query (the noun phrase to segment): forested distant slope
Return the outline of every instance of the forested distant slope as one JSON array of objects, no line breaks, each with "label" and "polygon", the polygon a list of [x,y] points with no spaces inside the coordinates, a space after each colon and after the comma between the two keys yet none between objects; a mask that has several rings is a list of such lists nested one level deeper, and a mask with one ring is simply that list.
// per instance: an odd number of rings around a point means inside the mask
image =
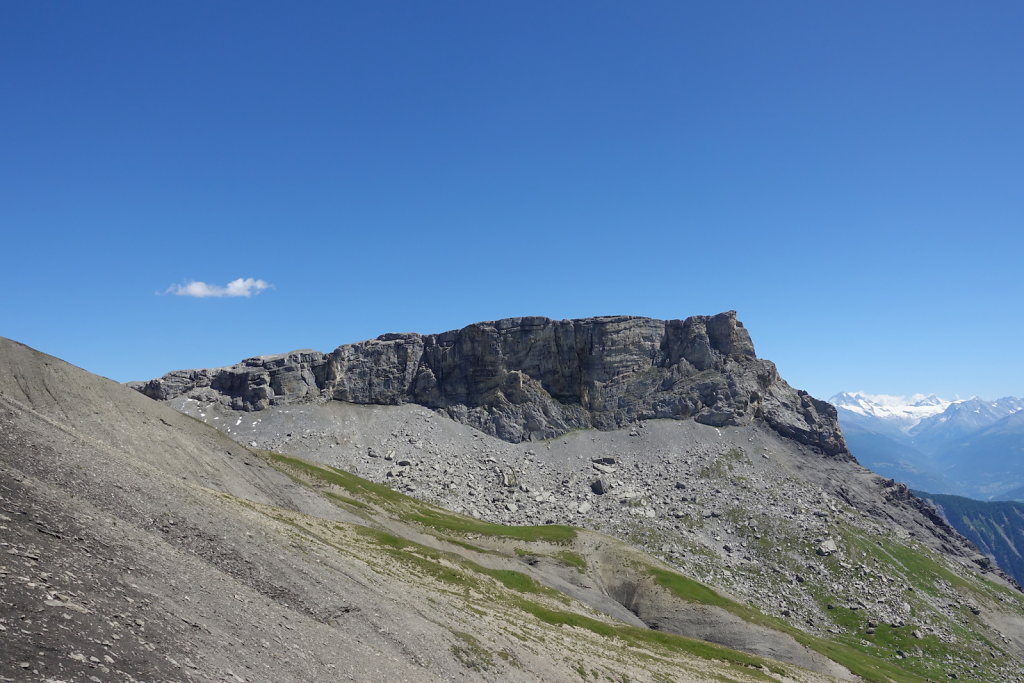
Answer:
[{"label": "forested distant slope", "polygon": [[1020,583],[1024,584],[1024,503],[1009,501],[980,501],[960,496],[914,492],[920,497],[930,501],[940,508],[950,524],[987,554],[993,557],[1002,569],[1011,575]]}]

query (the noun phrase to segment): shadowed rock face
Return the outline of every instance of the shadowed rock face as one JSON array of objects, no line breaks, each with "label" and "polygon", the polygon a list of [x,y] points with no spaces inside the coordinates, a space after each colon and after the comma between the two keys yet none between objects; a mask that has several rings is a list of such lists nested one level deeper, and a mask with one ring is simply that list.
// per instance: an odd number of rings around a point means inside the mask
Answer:
[{"label": "shadowed rock face", "polygon": [[385,334],[376,339],[338,347],[332,352],[298,351],[282,355],[251,358],[228,368],[176,371],[133,387],[152,398],[164,401],[184,394],[203,401],[217,401],[233,409],[256,411],[274,405],[330,399],[360,404],[399,404],[409,402],[444,411],[454,419],[511,442],[550,438],[578,428],[616,429],[637,420],[658,418],[691,419],[713,426],[741,425],[760,419],[780,433],[832,456],[851,460],[839,428],[834,407],[784,383],[771,362],[757,358],[748,332],[733,312],[669,321],[623,316],[556,321],[538,316],[479,323],[437,335]]}]

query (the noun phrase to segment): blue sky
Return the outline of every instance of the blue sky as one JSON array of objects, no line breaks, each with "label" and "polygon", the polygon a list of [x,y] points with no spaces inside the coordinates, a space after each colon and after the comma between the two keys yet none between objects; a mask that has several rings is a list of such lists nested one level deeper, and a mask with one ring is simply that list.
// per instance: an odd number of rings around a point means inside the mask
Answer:
[{"label": "blue sky", "polygon": [[[226,365],[251,355],[308,347],[324,350],[390,331],[434,332],[521,314],[564,318],[617,313],[673,318],[737,309],[761,356],[774,360],[789,383],[823,397],[842,390],[999,396],[1024,393],[1021,257],[1024,252],[1024,4],[1017,2],[362,2],[4,3],[0,9],[0,211],[5,259],[0,274],[1,333],[117,380],[145,379],[175,368]],[[174,287],[197,293],[250,295],[187,297]]]}]

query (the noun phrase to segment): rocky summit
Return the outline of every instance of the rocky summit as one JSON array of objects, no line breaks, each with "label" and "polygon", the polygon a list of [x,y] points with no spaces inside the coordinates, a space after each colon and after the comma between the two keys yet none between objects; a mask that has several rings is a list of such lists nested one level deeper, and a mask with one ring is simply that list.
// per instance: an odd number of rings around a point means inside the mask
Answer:
[{"label": "rocky summit", "polygon": [[716,315],[664,321],[640,317],[616,316],[557,321],[539,316],[479,323],[438,335],[386,334],[372,340],[341,346],[329,353],[304,350],[280,355],[253,357],[226,368],[176,371],[134,387],[157,401],[185,396],[243,411],[329,399],[358,404],[394,405],[412,403],[443,411],[447,416],[511,443],[552,438],[575,429],[613,430],[646,418],[692,419],[698,423],[717,427],[744,425],[758,419],[785,436],[839,458],[850,458],[841,434],[834,407],[786,384],[770,361],[757,358],[751,338],[733,310]]}]

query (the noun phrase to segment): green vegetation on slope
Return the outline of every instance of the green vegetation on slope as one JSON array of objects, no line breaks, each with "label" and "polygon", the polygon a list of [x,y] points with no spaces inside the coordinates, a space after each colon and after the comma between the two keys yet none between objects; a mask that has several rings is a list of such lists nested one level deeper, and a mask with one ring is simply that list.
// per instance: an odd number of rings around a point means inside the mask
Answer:
[{"label": "green vegetation on slope", "polygon": [[258,451],[273,464],[284,465],[320,482],[337,486],[353,494],[365,497],[376,503],[402,503],[411,499],[386,486],[374,483],[345,471],[336,468],[315,464],[299,458],[285,455],[271,451]]},{"label": "green vegetation on slope", "polygon": [[[632,646],[652,648],[683,652],[708,659],[718,660],[746,667],[764,668],[781,675],[786,675],[786,669],[776,662],[733,650],[705,641],[693,639],[670,633],[621,624],[614,624],[592,618],[578,613],[552,609],[525,599],[518,599],[513,604],[546,624],[561,626],[570,626],[584,629],[608,638],[619,638]],[[767,676],[757,676],[769,680],[775,680]]]},{"label": "green vegetation on slope", "polygon": [[[262,451],[264,455],[274,464],[288,468],[321,483],[337,486],[354,495],[359,495],[394,514],[402,521],[416,523],[438,530],[466,535],[495,536],[529,542],[568,543],[576,537],[576,528],[562,525],[525,526],[509,526],[497,524],[454,513],[407,496],[383,485],[374,483],[339,469],[315,464],[301,459],[269,451]],[[353,504],[352,499],[343,499],[345,503]]]},{"label": "green vegetation on slope", "polygon": [[[981,619],[966,608],[951,610],[949,589],[955,589],[959,600],[984,602],[993,599],[1004,600],[1012,592],[978,577],[965,578],[952,571],[926,548],[884,537],[870,537],[861,531],[846,527],[843,532],[844,545],[850,552],[850,561],[890,581],[908,586],[902,595],[910,607],[910,624],[902,626],[878,622],[870,628],[865,616],[842,606],[842,596],[817,595],[819,602],[832,622],[841,628],[842,632],[832,637],[833,642],[864,653],[892,660],[902,669],[927,679],[946,678],[948,665],[958,660],[975,669],[975,674],[983,679],[999,678],[998,673],[988,668],[998,663],[990,654],[999,651],[983,634],[986,629]],[[954,642],[914,627],[924,620],[956,637]],[[858,580],[850,563],[846,563],[852,570],[846,575],[849,584]],[[832,556],[826,560],[834,564],[842,564],[842,560]]]},{"label": "green vegetation on slope", "polygon": [[[520,572],[487,568],[454,554],[437,550],[385,531],[368,527],[330,522],[272,508],[238,501],[253,510],[263,513],[295,530],[303,538],[358,557],[372,565],[374,556],[342,540],[329,538],[332,532],[354,534],[402,566],[401,574],[407,581],[417,576],[448,587],[452,595],[464,596],[469,611],[484,615],[468,602],[472,593],[492,608],[510,609],[548,625],[576,627],[602,637],[614,639],[640,649],[634,656],[644,658],[643,651],[661,655],[684,654],[723,663],[742,672],[741,679],[774,680],[760,671],[766,669],[785,676],[789,671],[780,663],[695,639],[606,621],[579,613],[552,607],[539,601],[545,599],[571,603],[564,595],[538,583],[530,577]],[[468,668],[477,672],[494,667],[494,659],[475,637],[452,631],[460,642],[452,647],[453,655]]]},{"label": "green vegetation on slope", "polygon": [[476,637],[468,633],[456,630],[451,632],[459,642],[451,647],[452,654],[467,668],[473,671],[484,671],[493,668],[494,664],[492,653],[481,645]]},{"label": "green vegetation on slope", "polygon": [[465,534],[478,534],[484,536],[495,536],[530,542],[536,541],[563,544],[572,541],[576,536],[576,528],[562,525],[525,526],[506,526],[455,514],[438,508],[424,506],[419,512],[402,515],[403,521],[414,522],[437,529]]},{"label": "green vegetation on slope", "polygon": [[[911,638],[910,629],[881,624],[871,633],[864,633],[862,618],[840,609],[830,609],[827,616],[842,630],[827,638],[812,635],[746,605],[728,599],[701,583],[665,568],[647,568],[654,581],[682,600],[719,607],[750,623],[788,634],[801,644],[842,665],[867,681],[911,682],[946,676],[941,663],[957,654],[954,647],[933,636]],[[726,648],[663,633],[610,623],[575,612],[558,609],[525,598],[530,594],[568,601],[562,594],[547,588],[523,572],[490,569],[454,554],[444,553],[374,529],[355,528],[358,533],[391,550],[394,557],[441,582],[463,589],[482,589],[482,576],[493,579],[506,589],[520,596],[510,604],[549,624],[577,626],[604,636],[621,638],[635,645],[671,642],[691,653],[749,666],[748,654],[738,658]],[[502,526],[450,512],[345,472],[274,453],[265,454],[278,467],[316,483],[339,487],[369,504],[376,505],[399,520],[420,525],[441,539],[477,552],[495,552],[465,542],[461,537],[484,537],[569,546],[577,536],[577,530],[567,526]],[[853,528],[843,528],[844,545],[888,569],[892,576],[903,576],[922,594],[938,596],[937,586],[945,583],[969,594],[981,590],[994,593],[997,588],[979,580],[978,586],[953,572],[922,549],[914,549],[893,540],[869,538]],[[568,548],[549,555],[581,572],[587,572],[586,559]],[[990,647],[989,642],[958,627],[957,636],[980,647]],[[360,500],[332,494],[333,500],[359,508]],[[822,606],[836,598],[820,594]],[[516,553],[531,554],[535,551],[515,549]],[[905,656],[908,651],[919,652],[922,656]],[[736,456],[723,459],[730,464]]]},{"label": "green vegetation on slope", "polygon": [[567,550],[563,550],[554,554],[554,557],[566,565],[574,567],[581,573],[585,573],[588,566],[586,559],[577,553]]},{"label": "green vegetation on slope", "polygon": [[801,644],[844,666],[867,681],[894,681],[912,683],[923,679],[888,661],[844,644],[817,637],[796,629],[782,620],[765,615],[751,607],[727,599],[705,585],[672,571],[653,567],[647,569],[658,584],[666,588],[682,600],[720,607],[750,623],[763,626],[788,634]]}]

